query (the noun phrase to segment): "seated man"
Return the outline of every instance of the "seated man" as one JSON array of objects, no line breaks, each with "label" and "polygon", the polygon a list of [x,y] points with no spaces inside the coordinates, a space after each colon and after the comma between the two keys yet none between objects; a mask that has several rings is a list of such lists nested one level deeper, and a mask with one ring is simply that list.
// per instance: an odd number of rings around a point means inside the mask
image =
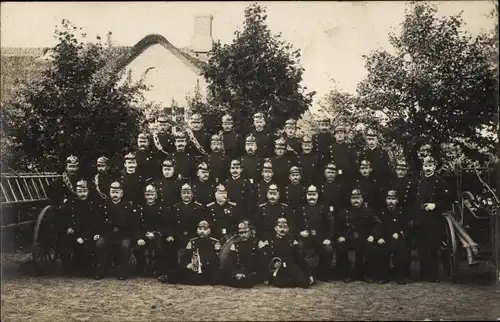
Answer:
[{"label": "seated man", "polygon": [[[344,209],[334,218],[334,235],[337,241],[336,248],[338,271],[346,283],[350,283],[353,279],[366,280],[371,273],[365,264],[368,245],[368,238],[376,223],[378,219],[369,208],[363,207],[363,198],[359,189],[354,189],[351,193],[351,206]],[[349,251],[355,251],[355,266],[354,271],[348,255]]]},{"label": "seated man", "polygon": [[96,252],[98,263],[98,270],[96,275],[96,279],[102,279],[104,276],[104,271],[106,264],[107,256],[109,251],[115,253],[115,257],[118,268],[117,279],[124,280],[127,276],[127,266],[129,262],[130,251],[133,244],[144,245],[145,241],[140,236],[141,219],[137,212],[132,209],[128,202],[122,200],[123,194],[122,185],[118,182],[113,182],[110,187],[110,201],[107,201],[101,208],[101,217],[103,221],[103,227],[98,229],[94,235],[94,241],[96,241]]},{"label": "seated man", "polygon": [[[135,254],[137,262],[137,271],[139,275],[159,275],[164,273],[164,266],[163,245],[162,239],[166,237],[166,222],[163,211],[162,205],[157,200],[157,192],[155,187],[151,184],[146,186],[145,191],[145,203],[138,206],[136,210],[141,219],[141,238],[145,241],[145,245],[138,245]],[[146,253],[148,258],[146,259]]]},{"label": "seated man", "polygon": [[289,233],[288,223],[286,218],[281,217],[277,221],[275,228],[276,235],[270,238],[264,242],[260,241],[258,246],[261,251],[264,260],[263,267],[265,274],[263,274],[265,285],[273,285],[279,287],[296,287],[307,288],[314,283],[314,279],[299,249],[299,244]]},{"label": "seated man", "polygon": [[[97,220],[96,205],[92,200],[89,200],[89,191],[87,182],[84,180],[79,180],[76,185],[77,199],[71,199],[62,205],[60,215],[57,219],[60,227],[59,232],[60,237],[59,250],[64,270],[67,275],[73,275],[76,269],[90,269],[88,262],[91,258],[91,250],[92,240],[91,231]],[[72,255],[75,262],[71,262]]]},{"label": "seated man", "polygon": [[251,288],[259,283],[261,274],[260,274],[259,270],[261,259],[258,250],[258,239],[253,236],[247,221],[243,221],[238,226],[238,232],[240,239],[231,245],[228,257],[228,270],[227,285],[238,288]]},{"label": "seated man", "polygon": [[369,236],[368,242],[374,246],[371,247],[376,258],[372,260],[375,280],[382,284],[388,282],[389,278],[389,269],[392,256],[393,269],[394,277],[398,285],[406,284],[405,278],[406,274],[409,270],[409,259],[407,255],[406,237],[404,233],[408,225],[408,215],[398,204],[398,198],[396,190],[388,190],[386,200],[387,207],[380,214],[381,223],[377,224],[371,236]]},{"label": "seated man", "polygon": [[205,284],[214,285],[218,284],[220,280],[219,259],[219,253],[221,246],[217,239],[210,237],[210,227],[207,221],[203,220],[199,222],[197,230],[198,237],[192,238],[188,243],[186,247],[185,252],[181,255],[179,268],[171,271],[167,277],[168,282],[172,284],[180,284],[201,285]]}]

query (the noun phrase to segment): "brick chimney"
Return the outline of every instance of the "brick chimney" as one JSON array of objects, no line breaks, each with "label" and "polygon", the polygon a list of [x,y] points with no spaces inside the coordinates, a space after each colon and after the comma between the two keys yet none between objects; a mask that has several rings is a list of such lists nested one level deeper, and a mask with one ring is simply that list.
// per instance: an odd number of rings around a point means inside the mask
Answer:
[{"label": "brick chimney", "polygon": [[198,54],[207,54],[212,48],[213,41],[212,36],[212,25],[213,15],[209,14],[194,15],[194,33],[191,39],[191,43],[189,49]]}]

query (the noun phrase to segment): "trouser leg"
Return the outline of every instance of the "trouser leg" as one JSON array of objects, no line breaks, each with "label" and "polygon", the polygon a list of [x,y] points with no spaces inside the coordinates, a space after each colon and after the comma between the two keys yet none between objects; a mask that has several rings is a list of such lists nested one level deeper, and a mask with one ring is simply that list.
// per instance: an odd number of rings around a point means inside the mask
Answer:
[{"label": "trouser leg", "polygon": [[123,278],[127,277],[127,271],[130,254],[131,240],[129,239],[123,239],[119,242],[118,253],[118,261],[119,265],[118,270],[118,277]]},{"label": "trouser leg", "polygon": [[368,270],[365,264],[365,251],[366,251],[363,246],[359,244],[355,246],[355,257],[354,274],[354,278],[359,280],[363,280]]},{"label": "trouser leg", "polygon": [[108,242],[105,238],[101,237],[95,243],[96,265],[96,277],[100,277],[104,276],[107,264],[108,250]]},{"label": "trouser leg", "polygon": [[421,279],[428,279],[429,275],[428,270],[429,272],[429,264],[430,250],[429,239],[430,237],[426,229],[422,228],[418,230],[417,243],[418,250],[419,266],[419,271]]},{"label": "trouser leg", "polygon": [[402,280],[407,277],[407,273],[409,269],[409,261],[406,242],[403,238],[400,240],[396,241],[395,246],[392,252],[393,259],[394,275],[395,280]]},{"label": "trouser leg", "polygon": [[352,269],[352,265],[349,259],[348,253],[349,249],[347,244],[344,242],[342,243],[337,243],[336,247],[336,251],[337,261],[336,259],[337,270],[339,278],[343,279],[347,278],[351,276]]},{"label": "trouser leg", "polygon": [[163,255],[164,251],[163,244],[161,237],[158,236],[154,238],[153,244],[154,242],[153,249],[154,253],[153,258],[153,267],[156,274],[157,275],[161,275],[165,273],[166,272],[165,263],[165,258]]},{"label": "trouser leg", "polygon": [[146,245],[142,246],[138,246],[133,250],[134,256],[136,259],[136,271],[137,275],[141,276],[145,276],[144,275],[146,271],[146,257],[149,252],[149,248],[152,247],[146,243]]}]

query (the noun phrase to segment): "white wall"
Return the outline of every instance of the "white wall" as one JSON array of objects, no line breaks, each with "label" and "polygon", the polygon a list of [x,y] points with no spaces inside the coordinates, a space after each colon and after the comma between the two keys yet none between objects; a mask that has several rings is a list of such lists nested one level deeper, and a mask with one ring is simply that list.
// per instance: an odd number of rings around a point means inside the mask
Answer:
[{"label": "white wall", "polygon": [[139,81],[146,71],[145,80],[145,84],[151,87],[149,91],[145,92],[146,101],[158,103],[165,107],[170,106],[173,98],[179,105],[187,108],[186,95],[192,96],[197,82],[199,82],[201,94],[205,95],[207,85],[202,75],[197,75],[187,64],[164,47],[159,44],[151,46],[147,49],[126,67],[126,75],[130,69],[133,81]]}]

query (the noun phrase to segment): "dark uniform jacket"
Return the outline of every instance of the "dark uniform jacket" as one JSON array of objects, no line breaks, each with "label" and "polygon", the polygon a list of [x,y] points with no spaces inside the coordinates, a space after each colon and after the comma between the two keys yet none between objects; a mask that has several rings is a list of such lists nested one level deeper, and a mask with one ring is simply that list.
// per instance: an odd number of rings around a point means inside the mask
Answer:
[{"label": "dark uniform jacket", "polygon": [[181,175],[183,179],[184,178],[194,178],[196,170],[196,164],[193,156],[186,152],[176,151],[168,154],[168,158],[174,159],[175,169],[176,173]]},{"label": "dark uniform jacket", "polygon": [[259,156],[255,155],[251,156],[247,154],[244,154],[240,159],[241,164],[243,169],[243,176],[244,176],[249,179],[253,179],[253,183],[254,183],[260,180],[261,176],[261,160]]},{"label": "dark uniform jacket", "polygon": [[134,205],[142,203],[144,199],[145,178],[136,171],[136,172],[130,174],[125,172],[118,179],[122,186],[123,192],[123,200],[125,201],[132,202]]},{"label": "dark uniform jacket", "polygon": [[113,181],[113,176],[109,173],[104,174],[98,174],[94,175],[92,183],[92,192],[91,190],[92,199],[99,203],[109,200],[110,186]]},{"label": "dark uniform jacket", "polygon": [[321,165],[319,163],[319,158],[314,152],[310,152],[312,153],[306,154],[302,153],[302,154],[298,156],[297,161],[298,159],[298,164],[302,170],[302,175],[301,182],[306,185],[310,185],[317,181],[319,173],[321,173],[322,169]]},{"label": "dark uniform jacket", "polygon": [[[301,140],[299,138],[293,137],[289,137],[285,136],[284,138],[287,146],[286,147],[286,155],[292,158],[292,160],[296,158],[297,156],[301,154],[302,150]],[[294,150],[293,151],[289,151],[289,147],[290,147]]]},{"label": "dark uniform jacket", "polygon": [[[193,134],[196,139],[205,152],[208,153],[210,152],[210,138],[209,136],[204,129],[202,129],[198,131],[192,131]],[[203,155],[198,149],[194,143],[193,143],[190,139],[186,147],[186,151],[191,155],[195,157],[202,157]]]},{"label": "dark uniform jacket", "polygon": [[319,197],[319,203],[323,205],[330,212],[330,207],[333,207],[333,213],[337,213],[348,205],[349,200],[347,196],[346,189],[344,189],[340,183],[336,181],[330,182],[325,180],[319,187],[320,192]]},{"label": "dark uniform jacket", "polygon": [[[440,177],[435,174],[429,177],[423,177],[418,184],[415,208],[416,206],[416,215],[415,217],[416,225],[439,225],[441,222],[441,214],[447,211],[451,208],[451,197],[449,189],[445,181]],[[434,203],[436,206],[434,210],[430,211],[425,211],[424,203]]]},{"label": "dark uniform jacket", "polygon": [[397,232],[398,236],[398,239],[403,239],[406,231],[407,231],[408,223],[409,219],[407,213],[405,213],[402,207],[397,206],[392,210],[388,209],[387,207],[381,211],[378,217],[381,221],[376,224],[372,235],[376,239],[383,238],[387,241],[393,239],[392,235]]},{"label": "dark uniform jacket", "polygon": [[222,153],[209,152],[211,153],[206,157],[205,161],[209,167],[212,178],[216,179],[218,183],[219,182],[223,182],[228,176],[229,168],[228,158]]},{"label": "dark uniform jacket", "polygon": [[238,159],[243,153],[243,140],[240,134],[232,130],[227,132],[223,132],[222,138],[225,154],[229,159],[229,163],[231,160]]},{"label": "dark uniform jacket", "polygon": [[373,150],[366,147],[360,154],[359,161],[364,159],[370,161],[371,165],[372,171],[371,175],[379,180],[388,179],[391,175],[390,162],[388,152],[380,147],[377,147]]},{"label": "dark uniform jacket", "polygon": [[171,178],[162,177],[155,182],[155,186],[157,190],[158,194],[158,198],[162,205],[166,209],[167,213],[176,203],[181,202],[181,186],[183,185],[183,181],[178,179],[174,174]]},{"label": "dark uniform jacket", "polygon": [[241,215],[246,217],[246,219],[250,219],[251,213],[247,213],[252,209],[252,202],[254,199],[253,191],[253,187],[249,180],[241,176],[238,179],[228,178],[225,183],[225,186],[227,191],[228,199],[233,202],[237,204],[238,208],[241,213]]},{"label": "dark uniform jacket", "polygon": [[286,218],[290,228],[290,232],[293,232],[293,216],[290,211],[287,205],[283,203],[275,203],[277,204],[266,203],[259,205],[256,221],[256,234],[260,240],[265,240],[271,237],[275,234],[275,228],[278,218]]},{"label": "dark uniform jacket", "polygon": [[413,207],[414,203],[415,203],[417,184],[413,179],[409,178],[399,178],[395,177],[391,180],[390,187],[391,190],[395,190],[397,194],[399,202],[399,206],[405,209],[409,207]]},{"label": "dark uniform jacket", "polygon": [[326,208],[319,204],[312,205],[308,204],[302,206],[299,211],[296,212],[295,217],[295,234],[297,238],[301,238],[299,234],[303,231],[309,231],[309,238],[313,238],[322,241],[325,239],[333,239],[333,218]]},{"label": "dark uniform jacket", "polygon": [[109,201],[102,205],[100,209],[100,213],[106,224],[102,231],[103,231],[102,235],[115,239],[133,239],[137,240],[141,238],[141,219],[139,213],[123,200],[116,204],[111,201]]},{"label": "dark uniform jacket", "polygon": [[141,235],[144,240],[144,238],[146,233],[149,232],[153,233],[157,236],[166,236],[169,228],[166,219],[166,214],[160,202],[156,202],[152,205],[145,203],[137,207],[137,211],[141,219]]},{"label": "dark uniform jacket", "polygon": [[290,183],[285,186],[284,193],[280,194],[284,203],[286,203],[291,211],[295,211],[299,209],[303,205],[305,204],[306,200],[306,189],[300,183],[294,184]]},{"label": "dark uniform jacket", "polygon": [[347,242],[358,240],[364,242],[373,230],[376,224],[380,222],[371,209],[362,206],[358,208],[350,207],[345,209],[335,216],[334,223],[334,232],[335,238],[344,237]]},{"label": "dark uniform jacket", "polygon": [[136,172],[140,174],[145,180],[149,182],[149,181],[154,179],[161,175],[159,166],[154,154],[153,150],[148,148],[145,150],[138,150],[135,152],[135,156],[137,163],[137,167]]},{"label": "dark uniform jacket", "polygon": [[219,267],[219,258],[218,254],[220,250],[221,246],[218,240],[214,238],[210,237],[196,237],[191,239],[190,239],[186,246],[185,252],[182,254],[180,259],[181,267],[186,267],[190,262],[191,264],[193,254],[198,250],[200,258],[202,273],[204,269],[210,268],[211,269]]},{"label": "dark uniform jacket", "polygon": [[330,132],[320,133],[313,135],[312,141],[313,141],[314,152],[319,158],[323,167],[329,162],[330,156],[330,148],[334,140]]},{"label": "dark uniform jacket", "polygon": [[288,156],[273,156],[272,158],[271,156],[271,161],[273,169],[274,174],[273,175],[274,180],[279,184],[282,185],[286,185],[286,184],[289,180],[289,170],[292,165],[292,162]]},{"label": "dark uniform jacket", "polygon": [[236,210],[236,204],[230,201],[228,201],[223,204],[220,204],[216,202],[209,203],[207,206],[208,210],[207,210],[209,218],[211,225],[211,232],[216,238],[221,238],[225,235],[231,235],[235,233],[237,226],[242,218],[239,215]]},{"label": "dark uniform jacket", "polygon": [[260,274],[262,271],[262,266],[267,264],[262,262],[261,255],[259,251],[258,244],[258,240],[251,236],[248,240],[244,241],[237,241],[231,246],[230,251],[228,255],[228,268],[232,277],[233,277],[237,274],[243,274],[247,275],[252,274]]},{"label": "dark uniform jacket", "polygon": [[197,178],[192,181],[192,187],[194,196],[193,199],[205,207],[215,199],[215,182],[209,178],[207,181],[203,182]]},{"label": "dark uniform jacket", "polygon": [[[70,181],[66,181],[61,177],[58,178],[51,183],[48,188],[47,195],[52,205],[57,208],[61,207],[63,204],[65,199],[69,200],[73,200],[77,198],[76,193],[76,184],[82,177],[78,175],[70,177],[65,177]],[[64,172],[63,176],[65,176]]]},{"label": "dark uniform jacket", "polygon": [[[173,152],[176,150],[174,136],[170,133],[158,133],[157,135],[153,135],[154,150],[157,157],[158,164],[161,164],[165,159],[166,158],[166,154]],[[157,137],[158,141],[156,139]]]},{"label": "dark uniform jacket", "polygon": [[97,206],[95,202],[89,199],[85,200],[75,199],[67,202],[62,206],[61,211],[58,217],[59,227],[60,233],[67,236],[67,230],[71,227],[74,231],[73,237],[76,241],[77,238],[88,239],[92,239],[94,230],[96,226],[103,225],[99,220],[97,210]]},{"label": "dark uniform jacket", "polygon": [[338,170],[339,174],[343,174],[344,177],[348,177],[354,174],[358,168],[357,155],[355,149],[347,143],[341,143],[333,142],[330,148],[330,161],[334,162]]},{"label": "dark uniform jacket", "polygon": [[174,230],[176,238],[175,239],[183,243],[191,238],[194,238],[197,234],[197,227],[200,221],[207,220],[203,206],[197,202],[191,202],[187,204],[183,202],[181,202],[174,205],[172,215],[173,215],[172,222],[172,226]]},{"label": "dark uniform jacket", "polygon": [[272,134],[271,134],[265,130],[261,131],[260,132],[255,129],[253,129],[250,133],[256,138],[257,150],[256,152],[259,157],[268,157],[272,155]]}]

